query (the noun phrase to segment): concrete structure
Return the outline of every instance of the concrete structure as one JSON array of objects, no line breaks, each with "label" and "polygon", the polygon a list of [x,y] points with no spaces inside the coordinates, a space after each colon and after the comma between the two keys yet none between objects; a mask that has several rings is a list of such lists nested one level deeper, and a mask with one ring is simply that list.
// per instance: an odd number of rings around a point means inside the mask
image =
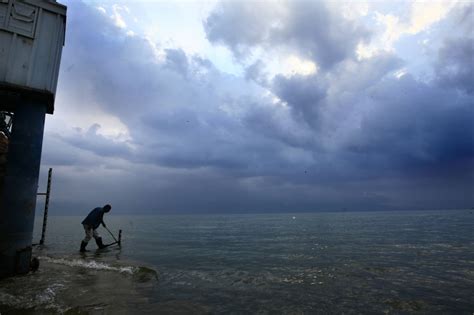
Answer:
[{"label": "concrete structure", "polygon": [[41,156],[45,114],[54,112],[54,101],[66,23],[66,7],[52,0],[0,0],[0,111],[13,112],[12,132],[9,140],[5,175],[0,179],[3,183],[0,193],[0,278],[29,272],[30,267],[32,236]]}]

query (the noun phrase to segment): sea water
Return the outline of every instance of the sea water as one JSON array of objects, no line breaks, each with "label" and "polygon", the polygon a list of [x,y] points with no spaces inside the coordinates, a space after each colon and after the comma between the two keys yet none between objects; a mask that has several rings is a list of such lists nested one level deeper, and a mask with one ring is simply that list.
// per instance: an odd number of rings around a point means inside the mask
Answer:
[{"label": "sea water", "polygon": [[[0,314],[98,313],[237,314],[344,314],[474,314],[474,210],[446,211],[359,212],[222,215],[185,215],[125,216],[109,213],[104,220],[116,236],[119,229],[123,230],[122,247],[113,246],[98,252],[93,241],[88,244],[89,253],[81,254],[77,251],[84,233],[81,225],[82,217],[54,216],[49,218],[45,247],[35,249],[34,255],[40,257],[41,267],[36,273],[0,281]],[[99,230],[107,244],[114,240],[102,226]],[[39,240],[42,220],[38,218],[35,227],[35,240]]]}]

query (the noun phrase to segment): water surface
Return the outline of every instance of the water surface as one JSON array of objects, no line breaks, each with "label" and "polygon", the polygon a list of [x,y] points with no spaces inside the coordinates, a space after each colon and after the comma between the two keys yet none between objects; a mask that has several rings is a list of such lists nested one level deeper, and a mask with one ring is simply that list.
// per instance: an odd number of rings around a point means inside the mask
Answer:
[{"label": "water surface", "polygon": [[[305,214],[124,216],[106,215],[107,226],[116,233],[120,227],[123,231],[123,245],[98,252],[93,241],[88,246],[92,251],[82,255],[77,252],[83,235],[80,217],[49,217],[46,247],[35,251],[43,266],[37,273],[0,282],[0,313],[60,313],[143,312],[182,313],[245,313],[326,314],[330,313],[363,314],[431,314],[435,313],[472,314],[474,309],[474,215],[469,211],[406,212],[352,212]],[[100,232],[108,244],[114,239],[101,227]],[[36,221],[35,239],[39,239],[41,218]]]}]

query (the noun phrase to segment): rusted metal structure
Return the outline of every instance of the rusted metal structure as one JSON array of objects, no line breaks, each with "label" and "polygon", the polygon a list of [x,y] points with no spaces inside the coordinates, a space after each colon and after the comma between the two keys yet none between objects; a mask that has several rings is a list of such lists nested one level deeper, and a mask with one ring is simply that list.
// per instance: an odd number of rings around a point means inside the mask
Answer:
[{"label": "rusted metal structure", "polygon": [[27,273],[30,269],[32,237],[45,118],[46,113],[52,114],[54,110],[54,102],[62,50],[64,44],[66,20],[66,7],[53,0],[0,0],[0,111],[12,113],[11,135],[8,136],[5,172],[0,179],[0,278]]}]

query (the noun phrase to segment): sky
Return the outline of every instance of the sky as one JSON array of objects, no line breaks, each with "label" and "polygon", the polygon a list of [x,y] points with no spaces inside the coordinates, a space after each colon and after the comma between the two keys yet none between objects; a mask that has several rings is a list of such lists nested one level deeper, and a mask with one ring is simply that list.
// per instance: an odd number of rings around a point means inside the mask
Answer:
[{"label": "sky", "polygon": [[163,213],[257,213],[273,212],[406,210],[471,208],[474,204],[474,6],[472,1],[350,1],[148,1],[70,0],[61,2],[68,6],[66,41],[63,52],[54,115],[48,115],[46,121],[39,191],[44,190],[47,168],[54,168],[51,209],[54,214],[81,214],[109,202],[116,213],[146,214]]}]

